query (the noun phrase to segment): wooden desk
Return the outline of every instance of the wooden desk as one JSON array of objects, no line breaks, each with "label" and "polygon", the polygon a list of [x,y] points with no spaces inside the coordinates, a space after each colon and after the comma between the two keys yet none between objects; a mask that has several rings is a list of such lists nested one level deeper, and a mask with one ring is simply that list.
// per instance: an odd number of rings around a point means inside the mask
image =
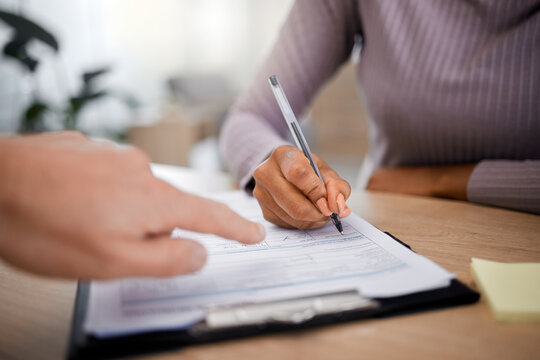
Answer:
[{"label": "wooden desk", "polygon": [[[353,322],[304,331],[278,334],[191,347],[178,351],[153,355],[153,359],[236,359],[383,359],[390,358],[419,359],[540,359],[540,324],[505,324],[495,322],[485,302],[482,298],[478,304],[394,318]],[[507,262],[540,261],[540,217],[533,215],[453,201],[379,193],[369,193],[354,191],[348,205],[358,214],[382,230],[390,232],[409,244],[419,253],[426,256],[456,274],[461,281],[473,286],[470,271],[470,257],[476,257]],[[76,282],[45,279],[22,273],[0,263],[0,359],[59,359],[65,356],[76,286]],[[184,189],[200,192],[209,175],[184,169],[157,166],[156,173]],[[217,174],[211,190],[223,190],[230,186],[230,181],[225,175]]]}]

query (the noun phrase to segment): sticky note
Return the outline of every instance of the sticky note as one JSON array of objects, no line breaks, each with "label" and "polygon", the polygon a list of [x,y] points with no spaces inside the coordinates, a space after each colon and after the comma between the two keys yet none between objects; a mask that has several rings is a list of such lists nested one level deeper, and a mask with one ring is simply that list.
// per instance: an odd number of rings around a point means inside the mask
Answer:
[{"label": "sticky note", "polygon": [[504,263],[472,258],[471,269],[472,275],[475,281],[482,293],[487,299],[495,318],[499,321],[510,322],[535,322],[540,321],[540,263]]}]

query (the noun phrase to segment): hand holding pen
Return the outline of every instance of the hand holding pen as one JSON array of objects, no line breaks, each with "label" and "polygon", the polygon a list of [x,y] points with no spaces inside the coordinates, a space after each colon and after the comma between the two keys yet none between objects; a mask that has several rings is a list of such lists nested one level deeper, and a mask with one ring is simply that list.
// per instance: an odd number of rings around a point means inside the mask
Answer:
[{"label": "hand holding pen", "polygon": [[[345,203],[350,194],[350,185],[333,170],[321,159],[315,155],[311,154],[288,102],[284,96],[276,94],[276,98],[299,148],[287,145],[277,147],[266,161],[257,168],[253,174],[255,181],[254,195],[257,199],[267,220],[277,225],[285,227],[306,229],[320,227],[331,219],[341,233],[339,219],[348,216],[351,212]],[[275,85],[279,85],[276,78]]]}]

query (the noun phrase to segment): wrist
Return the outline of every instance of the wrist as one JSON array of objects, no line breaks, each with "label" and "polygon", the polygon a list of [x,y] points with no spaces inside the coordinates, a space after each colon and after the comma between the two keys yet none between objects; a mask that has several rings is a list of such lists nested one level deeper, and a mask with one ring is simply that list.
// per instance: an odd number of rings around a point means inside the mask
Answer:
[{"label": "wrist", "polygon": [[477,164],[464,164],[462,165],[436,166],[436,170],[437,174],[436,174],[432,192],[433,196],[467,201],[467,185],[471,174]]}]

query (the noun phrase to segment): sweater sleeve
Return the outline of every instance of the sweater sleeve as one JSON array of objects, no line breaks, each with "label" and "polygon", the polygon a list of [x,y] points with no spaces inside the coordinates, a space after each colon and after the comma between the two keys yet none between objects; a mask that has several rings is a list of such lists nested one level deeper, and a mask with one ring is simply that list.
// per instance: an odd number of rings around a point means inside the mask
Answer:
[{"label": "sweater sleeve", "polygon": [[503,207],[523,211],[540,214],[540,160],[511,161],[509,160],[484,160],[477,165],[473,171],[468,183],[467,195],[469,201],[487,205]]},{"label": "sweater sleeve", "polygon": [[359,30],[358,14],[356,1],[342,0],[296,0],[280,32],[276,43],[251,84],[234,105],[222,128],[220,136],[220,151],[231,173],[243,188],[248,184],[256,167],[278,146],[289,143],[285,140],[287,127],[268,84],[268,77],[276,74],[287,95],[294,113],[299,114],[307,107],[318,90],[337,70],[348,59],[354,44],[354,36]]}]

